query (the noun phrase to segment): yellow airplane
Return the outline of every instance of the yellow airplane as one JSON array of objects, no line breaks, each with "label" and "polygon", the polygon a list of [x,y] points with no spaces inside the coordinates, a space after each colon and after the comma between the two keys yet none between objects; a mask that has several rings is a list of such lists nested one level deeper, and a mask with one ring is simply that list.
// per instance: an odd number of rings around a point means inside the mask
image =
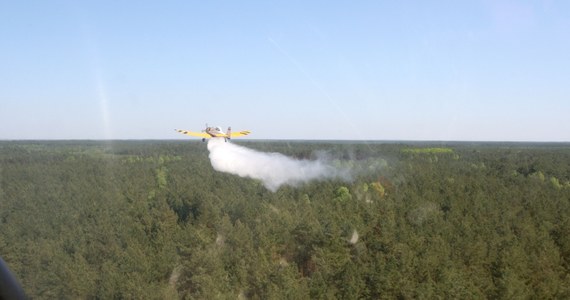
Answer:
[{"label": "yellow airplane", "polygon": [[176,131],[183,134],[192,136],[197,137],[201,137],[203,142],[207,139],[215,137],[223,137],[226,141],[231,138],[243,136],[250,134],[251,132],[247,130],[236,132],[232,132],[229,126],[225,134],[220,127],[210,127],[206,124],[206,129],[201,132],[194,132],[185,130],[175,129]]}]

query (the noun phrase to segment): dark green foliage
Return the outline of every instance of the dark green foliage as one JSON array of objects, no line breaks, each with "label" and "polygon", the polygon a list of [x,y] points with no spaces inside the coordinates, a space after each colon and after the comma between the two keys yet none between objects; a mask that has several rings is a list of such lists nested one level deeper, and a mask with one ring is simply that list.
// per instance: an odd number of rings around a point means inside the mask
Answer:
[{"label": "dark green foliage", "polygon": [[249,147],[305,159],[315,159],[323,149],[333,163],[356,171],[353,182],[315,181],[296,188],[284,186],[274,193],[267,191],[259,181],[213,171],[205,144],[193,142],[0,142],[0,254],[19,278],[31,298],[133,298],[246,299],[475,298],[570,298],[570,146],[566,144],[495,144],[280,142],[243,142]]}]

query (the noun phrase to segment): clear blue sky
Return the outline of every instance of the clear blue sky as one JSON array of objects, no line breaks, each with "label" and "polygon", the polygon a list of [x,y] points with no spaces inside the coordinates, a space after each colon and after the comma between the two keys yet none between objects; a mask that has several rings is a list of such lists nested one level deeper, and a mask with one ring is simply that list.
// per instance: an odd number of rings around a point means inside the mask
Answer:
[{"label": "clear blue sky", "polygon": [[69,1],[3,1],[0,5],[0,139],[186,139],[172,129],[202,130],[205,123],[251,130],[253,139],[475,140],[504,141],[570,141],[570,1],[483,1]]}]

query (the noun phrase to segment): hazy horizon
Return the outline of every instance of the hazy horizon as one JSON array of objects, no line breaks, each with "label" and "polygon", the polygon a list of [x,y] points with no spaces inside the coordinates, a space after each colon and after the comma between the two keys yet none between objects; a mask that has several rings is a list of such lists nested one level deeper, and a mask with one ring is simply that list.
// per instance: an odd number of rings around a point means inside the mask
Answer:
[{"label": "hazy horizon", "polygon": [[[432,145],[437,144],[479,144],[541,144],[566,144],[570,145],[570,141],[511,141],[489,140],[378,140],[322,139],[247,139],[241,138],[238,140],[232,140],[231,143],[250,142],[272,142],[327,143],[345,143],[364,144],[368,143],[373,144],[392,144],[403,143]],[[131,139],[0,139],[0,142],[100,142],[104,143],[123,142],[178,142],[183,143],[187,142],[198,143],[205,143],[198,139],[190,139],[186,140],[177,138],[167,139],[136,139]]]}]

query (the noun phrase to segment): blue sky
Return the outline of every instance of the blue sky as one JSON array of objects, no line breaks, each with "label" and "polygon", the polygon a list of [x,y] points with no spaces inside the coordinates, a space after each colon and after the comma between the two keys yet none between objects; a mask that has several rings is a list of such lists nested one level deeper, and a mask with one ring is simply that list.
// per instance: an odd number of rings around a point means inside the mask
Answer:
[{"label": "blue sky", "polygon": [[570,1],[489,1],[72,1],[5,1],[0,4],[0,139],[186,139],[172,129],[202,130],[205,123],[251,130],[253,139],[458,140],[511,141],[570,141]]}]

